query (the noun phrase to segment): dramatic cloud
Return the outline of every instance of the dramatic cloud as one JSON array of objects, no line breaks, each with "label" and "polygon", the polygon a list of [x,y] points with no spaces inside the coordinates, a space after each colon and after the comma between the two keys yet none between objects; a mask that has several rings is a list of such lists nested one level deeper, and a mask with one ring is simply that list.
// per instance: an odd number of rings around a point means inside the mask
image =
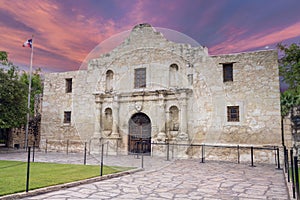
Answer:
[{"label": "dramatic cloud", "polygon": [[62,1],[56,0],[0,0],[0,18],[1,50],[9,52],[9,59],[16,64],[24,67],[28,66],[30,57],[30,49],[21,47],[22,43],[34,34],[34,67],[41,67],[46,71],[65,71],[78,69],[85,58],[95,47],[100,48],[98,44],[102,43],[101,52],[111,49],[121,42],[106,42],[107,39],[121,32],[131,30],[134,25],[147,22],[156,27],[160,27],[177,31],[189,36],[201,44],[207,46],[211,54],[217,54],[262,49],[267,46],[271,47],[280,42],[300,42],[300,17],[299,13],[300,1],[296,0],[264,0],[243,1],[237,0],[214,0],[208,1],[204,0],[192,1],[179,0],[171,1],[163,0],[159,1],[145,0],[66,0]]}]

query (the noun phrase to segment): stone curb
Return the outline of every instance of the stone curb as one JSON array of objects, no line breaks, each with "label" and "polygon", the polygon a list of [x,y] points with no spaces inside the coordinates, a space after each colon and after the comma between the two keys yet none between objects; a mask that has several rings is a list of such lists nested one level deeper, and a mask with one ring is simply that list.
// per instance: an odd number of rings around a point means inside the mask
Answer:
[{"label": "stone curb", "polygon": [[104,176],[96,177],[88,179],[77,181],[69,183],[51,186],[43,188],[32,190],[28,191],[27,193],[25,192],[17,193],[4,196],[0,196],[0,200],[10,200],[17,199],[34,196],[39,195],[50,192],[57,191],[61,189],[63,189],[81,185],[81,184],[85,184],[92,183],[100,181],[118,177],[127,175],[142,171],[145,170],[142,168],[137,168],[139,169],[135,169],[127,171],[111,174],[106,175]]}]

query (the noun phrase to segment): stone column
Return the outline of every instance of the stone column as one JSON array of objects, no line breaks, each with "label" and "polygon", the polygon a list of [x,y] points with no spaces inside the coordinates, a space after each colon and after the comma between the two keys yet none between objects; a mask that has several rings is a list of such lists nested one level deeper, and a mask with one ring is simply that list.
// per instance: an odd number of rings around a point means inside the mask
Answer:
[{"label": "stone column", "polygon": [[159,107],[157,115],[158,125],[158,129],[159,133],[158,132],[157,140],[160,142],[165,142],[166,138],[166,125],[165,127],[166,121],[166,116],[165,107],[164,94],[165,93],[161,92],[159,94],[159,99],[158,101]]},{"label": "stone column", "polygon": [[100,138],[101,136],[101,119],[102,103],[101,98],[99,94],[97,94],[95,98],[96,98],[95,103],[96,103],[95,116],[95,122],[94,137]]},{"label": "stone column", "polygon": [[118,139],[119,135],[119,131],[118,129],[119,123],[119,106],[118,95],[115,95],[113,101],[113,108],[112,113],[113,117],[112,132],[112,137],[117,137]]},{"label": "stone column", "polygon": [[169,110],[165,110],[165,114],[166,120],[165,126],[166,134],[169,134],[170,132],[170,114]]},{"label": "stone column", "polygon": [[90,149],[91,153],[99,153],[100,151],[100,141],[102,137],[101,131],[102,133],[101,123],[102,105],[102,101],[101,94],[95,94],[95,121],[94,130],[94,134],[90,141]]},{"label": "stone column", "polygon": [[179,136],[178,134],[179,139],[184,140],[188,140],[187,127],[187,94],[183,91],[180,95],[180,131]]}]

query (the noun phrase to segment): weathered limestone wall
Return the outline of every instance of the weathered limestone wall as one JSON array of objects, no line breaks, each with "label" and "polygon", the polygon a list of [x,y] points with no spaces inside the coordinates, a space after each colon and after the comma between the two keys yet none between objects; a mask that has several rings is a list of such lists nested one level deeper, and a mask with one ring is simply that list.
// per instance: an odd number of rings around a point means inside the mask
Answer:
[{"label": "weathered limestone wall", "polygon": [[[281,145],[279,86],[277,55],[277,51],[264,51],[215,56],[209,56],[205,47],[194,47],[184,44],[177,44],[166,40],[162,35],[146,24],[136,26],[128,39],[111,52],[90,61],[87,70],[72,72],[46,74],[45,82],[42,124],[42,144],[58,141],[78,141],[78,150],[82,149],[82,145],[87,141],[90,152],[99,152],[99,143],[108,143],[109,154],[128,154],[129,119],[135,114],[140,112],[146,114],[151,121],[151,142],[164,143],[169,142],[182,145],[208,143],[218,144],[272,146]],[[146,68],[146,88],[134,88],[134,71],[138,68]],[[196,157],[202,153],[198,150],[192,150],[187,146],[181,146],[175,149],[176,157]],[[239,106],[240,112],[240,122],[227,122],[227,106]],[[221,63],[228,63],[233,62],[233,82],[223,82],[223,68]],[[155,156],[165,156],[166,147],[153,145],[151,153]],[[73,78],[73,93],[65,93],[65,78]],[[72,111],[72,119],[70,124],[63,124],[63,111]],[[176,120],[171,119],[171,107],[178,109],[178,115]],[[111,110],[110,122],[105,121],[108,115],[107,110]],[[107,75],[108,71],[113,74],[108,84]],[[272,154],[268,154],[261,157],[273,159]],[[52,145],[51,148],[58,150],[60,145]],[[171,128],[175,122],[176,127]],[[177,65],[172,69],[173,64]]]},{"label": "weathered limestone wall", "polygon": [[[74,94],[77,94],[76,90],[80,90],[81,88],[76,88],[77,83],[76,81],[76,77],[80,76],[82,72],[80,71],[73,72],[57,73],[50,73],[45,76],[44,85],[43,110],[41,122],[41,138],[40,147],[45,150],[47,142],[47,149],[60,150],[66,146],[61,143],[66,143],[68,139],[74,144],[81,150],[83,149],[82,146],[84,142],[84,138],[81,137],[78,132],[77,127],[86,121],[77,122],[76,116],[83,113],[76,112],[77,103],[79,103],[75,97],[74,99]],[[70,79],[68,78],[72,78],[72,93],[66,93],[66,86],[65,79]],[[71,111],[71,124],[64,123],[64,111]],[[88,106],[88,101],[86,101],[82,104],[87,104]],[[85,114],[85,118],[89,116]],[[75,152],[76,148],[73,147]],[[86,127],[89,127],[85,123]]]},{"label": "weathered limestone wall", "polygon": [[[195,76],[197,77],[194,86],[194,92],[195,94],[193,102],[199,102],[199,106],[189,104],[194,112],[190,119],[198,119],[198,123],[194,122],[194,129],[200,129],[194,134],[197,134],[196,141],[205,142],[214,142],[234,144],[243,144],[280,145],[280,123],[280,101],[277,59],[277,51],[259,51],[261,52],[245,53],[211,57],[212,61],[204,63],[199,63],[199,66],[205,66],[197,69],[195,65],[196,71]],[[233,82],[223,82],[222,67],[221,63],[227,62],[234,62],[233,67]],[[227,122],[227,115],[226,110],[227,106],[240,106],[240,122]],[[201,124],[199,127],[195,126]]]}]

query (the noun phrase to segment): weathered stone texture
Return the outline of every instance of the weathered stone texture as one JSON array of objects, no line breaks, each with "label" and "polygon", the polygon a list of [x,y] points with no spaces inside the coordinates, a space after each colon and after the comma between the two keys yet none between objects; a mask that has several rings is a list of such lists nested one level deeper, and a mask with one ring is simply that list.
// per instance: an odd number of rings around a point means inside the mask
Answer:
[{"label": "weathered stone texture", "polygon": [[[215,56],[208,55],[207,47],[193,47],[189,45],[170,42],[149,25],[142,24],[135,27],[129,37],[119,46],[109,53],[102,55],[98,58],[90,60],[88,69],[71,72],[46,74],[45,80],[42,125],[42,142],[53,140],[80,140],[89,144],[91,151],[99,152],[99,142],[108,142],[111,154],[128,154],[129,122],[132,116],[137,113],[144,113],[151,120],[151,141],[161,143],[170,142],[178,144],[195,144],[208,143],[250,145],[281,145],[280,122],[280,103],[277,52],[271,50]],[[146,68],[146,88],[134,88],[135,72],[136,68]],[[227,106],[239,106],[239,122],[227,122]],[[233,82],[223,82],[223,63],[233,63]],[[199,153],[190,151],[187,146],[181,146],[176,149],[176,157],[190,157]],[[106,109],[112,109],[112,128],[108,129],[104,118]],[[73,84],[73,93],[65,93],[65,78],[72,78]],[[63,124],[64,111],[72,111],[71,124]],[[165,155],[164,147],[152,147],[152,155]],[[178,110],[178,124],[174,125],[174,121],[172,113],[175,106]],[[108,83],[107,74],[109,70],[113,72],[112,81]]]}]

